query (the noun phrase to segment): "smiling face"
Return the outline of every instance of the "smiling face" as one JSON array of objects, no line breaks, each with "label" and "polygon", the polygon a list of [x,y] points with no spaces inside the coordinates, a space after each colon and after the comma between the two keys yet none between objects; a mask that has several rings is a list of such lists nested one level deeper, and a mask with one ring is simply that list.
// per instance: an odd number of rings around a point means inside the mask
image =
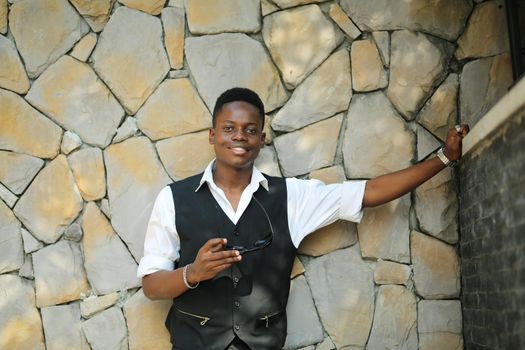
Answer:
[{"label": "smiling face", "polygon": [[254,106],[246,102],[240,101],[235,101],[223,105],[216,117],[215,124],[209,132],[209,142],[214,145],[217,166],[231,168],[239,170],[251,168],[260,150],[264,145],[265,135],[262,130],[262,121],[258,109]]}]

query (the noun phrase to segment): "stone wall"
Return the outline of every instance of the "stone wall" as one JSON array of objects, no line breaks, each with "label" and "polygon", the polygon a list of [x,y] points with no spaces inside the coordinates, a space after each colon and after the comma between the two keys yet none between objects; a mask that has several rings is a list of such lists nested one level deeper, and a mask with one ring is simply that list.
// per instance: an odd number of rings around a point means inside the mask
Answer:
[{"label": "stone wall", "polygon": [[[258,167],[269,174],[315,178],[328,182],[367,178],[406,167],[430,154],[460,117],[474,123],[511,84],[502,2],[461,0],[396,2],[385,0],[260,0],[150,0],[92,0],[0,0],[0,227],[0,349],[169,349],[169,341],[163,322],[170,302],[148,302],[135,275],[153,199],[164,185],[201,171],[214,155],[206,140],[214,101],[225,88],[247,86],[259,92],[267,109],[267,144],[256,162]],[[361,224],[337,222],[308,237],[301,246],[292,277],[286,349],[387,349],[461,349],[463,345],[459,274],[456,182],[453,170],[446,170],[412,193],[383,206],[367,210]]]}]

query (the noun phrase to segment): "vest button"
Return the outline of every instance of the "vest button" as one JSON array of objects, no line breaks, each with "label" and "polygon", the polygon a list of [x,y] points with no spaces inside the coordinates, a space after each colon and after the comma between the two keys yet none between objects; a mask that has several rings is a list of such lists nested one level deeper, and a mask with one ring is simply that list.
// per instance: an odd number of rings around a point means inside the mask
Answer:
[{"label": "vest button", "polygon": [[238,230],[234,230],[233,234],[234,232],[234,235],[238,236],[239,235],[239,231]]},{"label": "vest button", "polygon": [[238,331],[240,330],[240,327],[237,323],[234,327],[235,330]]},{"label": "vest button", "polygon": [[235,301],[234,304],[236,308],[239,308],[240,306],[240,302],[239,301]]},{"label": "vest button", "polygon": [[239,278],[238,277],[234,277],[233,280],[236,284],[237,283],[239,282]]}]

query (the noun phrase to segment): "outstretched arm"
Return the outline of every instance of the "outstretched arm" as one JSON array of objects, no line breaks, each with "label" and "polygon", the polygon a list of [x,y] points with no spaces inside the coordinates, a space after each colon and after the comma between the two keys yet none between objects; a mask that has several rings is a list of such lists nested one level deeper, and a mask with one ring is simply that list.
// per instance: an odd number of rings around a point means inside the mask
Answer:
[{"label": "outstretched arm", "polygon": [[[365,190],[363,201],[363,207],[371,207],[381,205],[400,197],[409,192],[435,175],[445,167],[444,163],[437,157],[432,158],[410,167],[399,171],[377,177],[368,181]],[[462,138],[468,133],[469,129],[468,125],[464,124],[457,130],[452,128],[447,135],[446,146],[444,153],[447,158],[452,161],[460,159]]]}]

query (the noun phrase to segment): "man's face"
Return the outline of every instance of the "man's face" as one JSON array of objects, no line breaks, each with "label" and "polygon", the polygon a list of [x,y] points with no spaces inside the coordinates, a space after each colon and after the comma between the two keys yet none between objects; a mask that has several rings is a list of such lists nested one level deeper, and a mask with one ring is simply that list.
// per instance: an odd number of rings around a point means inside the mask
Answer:
[{"label": "man's face", "polygon": [[225,104],[217,115],[215,125],[209,132],[209,142],[214,145],[215,154],[217,163],[221,165],[240,169],[252,166],[260,150],[264,145],[265,135],[262,131],[262,124],[258,109],[254,106],[248,103],[241,101],[236,101]]}]

